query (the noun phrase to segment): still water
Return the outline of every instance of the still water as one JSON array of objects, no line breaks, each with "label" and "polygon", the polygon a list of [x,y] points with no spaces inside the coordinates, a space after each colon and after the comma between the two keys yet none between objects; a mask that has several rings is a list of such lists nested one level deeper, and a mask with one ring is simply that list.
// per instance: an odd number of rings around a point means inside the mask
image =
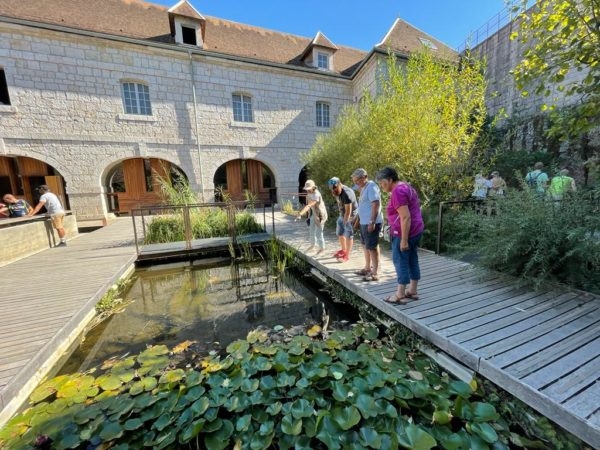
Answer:
[{"label": "still water", "polygon": [[245,338],[248,332],[261,325],[271,328],[277,325],[287,327],[324,321],[352,320],[353,312],[348,305],[333,303],[328,296],[311,278],[290,270],[275,275],[267,261],[231,264],[228,259],[227,265],[215,263],[201,266],[180,265],[172,266],[156,266],[136,271],[136,279],[124,297],[127,306],[119,313],[112,316],[89,331],[58,372],[69,373],[87,370],[100,364],[110,357],[141,352],[147,345],[166,344],[169,348],[187,340],[196,342],[196,349],[201,353],[222,349],[236,339]]}]

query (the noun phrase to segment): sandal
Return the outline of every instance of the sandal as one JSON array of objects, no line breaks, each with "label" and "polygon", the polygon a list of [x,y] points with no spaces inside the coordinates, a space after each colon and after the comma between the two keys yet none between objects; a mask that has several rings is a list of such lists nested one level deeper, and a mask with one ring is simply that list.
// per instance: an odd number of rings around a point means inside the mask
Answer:
[{"label": "sandal", "polygon": [[359,270],[354,271],[354,274],[361,276],[366,276],[370,274],[372,272],[369,270],[364,268]]},{"label": "sandal", "polygon": [[410,299],[413,300],[419,300],[419,295],[416,293],[405,292],[405,297]]},{"label": "sandal", "polygon": [[363,276],[363,281],[368,281],[366,282],[375,281],[379,281],[378,275],[377,274],[369,273],[369,274],[364,277]]},{"label": "sandal", "polygon": [[383,301],[392,304],[397,304],[406,305],[408,302],[407,297],[399,297],[394,293],[383,299]]}]

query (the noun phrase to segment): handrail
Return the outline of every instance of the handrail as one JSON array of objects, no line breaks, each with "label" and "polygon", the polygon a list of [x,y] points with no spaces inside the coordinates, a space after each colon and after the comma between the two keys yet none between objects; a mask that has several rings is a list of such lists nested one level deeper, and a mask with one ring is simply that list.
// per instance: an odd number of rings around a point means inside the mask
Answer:
[{"label": "handrail", "polygon": [[[235,218],[236,216],[236,211],[250,207],[255,211],[262,206],[263,221],[262,222],[263,228],[266,232],[267,226],[266,222],[267,206],[268,202],[244,201],[233,201],[229,202],[216,202],[200,203],[181,205],[152,205],[130,210],[131,215],[136,249],[136,253],[140,256],[140,240],[145,239],[147,220],[150,216],[181,212],[183,223],[183,232],[186,252],[192,250],[193,232],[193,227],[190,213],[192,209],[207,208],[221,208],[226,210],[227,216],[227,225],[228,235],[234,245],[237,245],[238,235]],[[275,233],[275,224],[274,203],[270,202],[272,222],[271,223],[273,235]],[[144,236],[139,236],[136,219],[140,219]]]}]

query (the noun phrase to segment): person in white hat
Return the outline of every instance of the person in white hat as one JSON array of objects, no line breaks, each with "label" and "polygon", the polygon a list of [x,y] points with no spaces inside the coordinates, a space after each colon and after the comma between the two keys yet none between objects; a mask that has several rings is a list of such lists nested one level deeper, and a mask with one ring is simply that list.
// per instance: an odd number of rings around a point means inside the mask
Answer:
[{"label": "person in white hat", "polygon": [[297,218],[310,211],[309,233],[310,247],[306,250],[307,252],[313,250],[316,246],[318,248],[316,255],[320,255],[325,249],[325,244],[323,232],[325,223],[327,219],[327,211],[322,197],[314,181],[309,179],[306,182],[303,189],[307,192],[306,204],[299,212]]}]

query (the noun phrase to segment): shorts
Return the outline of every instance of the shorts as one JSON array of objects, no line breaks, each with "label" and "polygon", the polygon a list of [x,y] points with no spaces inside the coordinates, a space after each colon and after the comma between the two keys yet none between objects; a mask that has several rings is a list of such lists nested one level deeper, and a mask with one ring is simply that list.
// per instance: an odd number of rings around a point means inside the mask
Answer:
[{"label": "shorts", "polygon": [[349,222],[345,223],[343,221],[343,217],[338,217],[336,224],[336,235],[339,236],[344,236],[349,239],[352,239],[353,237],[354,232],[352,224],[352,218]]},{"label": "shorts", "polygon": [[52,223],[54,229],[60,229],[64,228],[64,220],[65,214],[63,213],[58,213],[51,216],[50,216]]},{"label": "shorts", "polygon": [[369,232],[368,229],[368,224],[361,224],[360,226],[361,238],[361,242],[367,250],[375,250],[378,246],[379,237],[382,226],[381,222],[374,225],[373,231]]}]

